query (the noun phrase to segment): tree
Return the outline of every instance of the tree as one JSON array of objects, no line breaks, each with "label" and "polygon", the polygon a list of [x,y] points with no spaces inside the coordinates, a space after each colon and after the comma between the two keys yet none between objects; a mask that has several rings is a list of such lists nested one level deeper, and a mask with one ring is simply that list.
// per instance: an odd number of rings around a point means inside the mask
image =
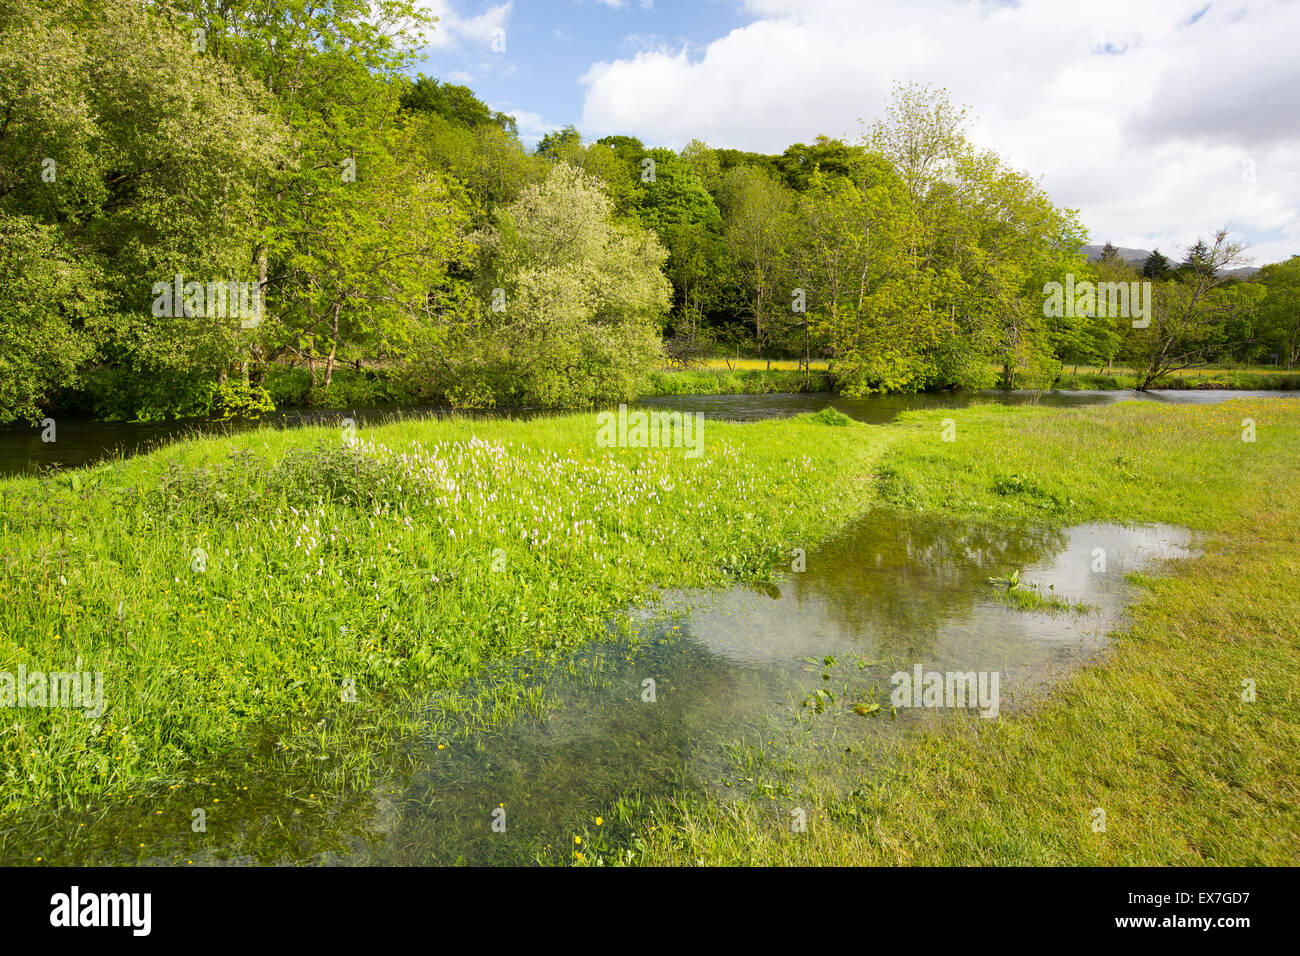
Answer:
[{"label": "tree", "polygon": [[560,130],[545,134],[538,143],[535,151],[537,155],[556,160],[565,159],[564,152],[569,149],[574,149],[581,146],[581,133],[571,124]]},{"label": "tree", "polygon": [[409,116],[414,148],[421,156],[423,165],[443,173],[451,185],[463,184],[472,201],[477,225],[487,225],[492,208],[515,200],[526,185],[540,181],[545,171],[544,164],[525,152],[518,139],[492,123],[469,129],[432,112]]},{"label": "tree", "polygon": [[789,146],[776,162],[789,186],[797,191],[806,190],[812,183],[817,173],[826,178],[856,179],[866,151],[861,146],[850,146],[837,139],[819,135],[811,146],[800,143]]},{"label": "tree", "polygon": [[468,238],[468,209],[440,175],[418,165],[416,151],[400,126],[389,135],[362,139],[360,130],[351,144],[354,176],[322,177],[310,174],[284,182],[280,209],[286,212],[269,250],[280,265],[278,283],[282,306],[273,329],[284,332],[284,344],[306,359],[315,381],[315,361],[323,359],[322,388],[329,389],[341,347],[363,349],[370,354],[400,356],[415,342],[415,325],[439,318],[429,310],[442,286],[456,282],[452,275],[472,261],[473,247]]},{"label": "tree", "polygon": [[633,398],[640,391],[645,373],[660,356],[659,323],[670,305],[670,286],[661,271],[667,254],[653,234],[633,224],[615,220],[610,202],[595,179],[565,163],[556,163],[544,183],[526,188],[518,200],[499,212],[497,225],[482,239],[487,260],[485,322],[461,347],[468,359],[462,362],[450,392],[479,404],[490,401],[572,407]]},{"label": "tree", "polygon": [[[267,99],[233,70],[206,57],[164,15],[130,0],[103,0],[88,19],[76,4],[48,5],[8,0],[0,3],[0,131],[0,215],[13,216],[6,228],[17,242],[9,263],[36,273],[46,268],[19,258],[46,250],[63,271],[47,276],[60,289],[71,274],[79,276],[72,302],[98,302],[98,308],[53,309],[54,315],[77,316],[66,328],[94,343],[97,380],[113,383],[96,411],[111,417],[206,413],[209,387],[248,346],[252,335],[236,320],[187,307],[156,314],[154,284],[171,286],[176,275],[201,283],[253,280],[249,250],[256,236],[256,180],[284,159],[283,142],[263,111]],[[67,350],[52,366],[62,375],[71,371],[63,358],[83,354],[79,345],[63,337]],[[38,395],[29,392],[27,414]]]},{"label": "tree", "polygon": [[96,285],[94,269],[61,244],[57,228],[26,217],[0,216],[0,287],[6,292],[0,300],[0,424],[20,418],[38,422],[53,393],[76,384],[80,364],[90,356],[94,344],[83,331],[87,316],[104,308],[103,293]]},{"label": "tree", "polygon": [[1172,267],[1168,259],[1155,248],[1144,261],[1142,269],[1142,278],[1158,281],[1166,279],[1171,271]]},{"label": "tree", "polygon": [[716,152],[700,139],[693,139],[681,151],[680,155],[694,170],[700,181],[711,194],[715,195],[722,176],[722,167]]},{"label": "tree", "polygon": [[669,149],[653,149],[645,157],[654,165],[644,164],[642,199],[638,215],[640,220],[663,238],[667,229],[676,226],[697,226],[716,233],[721,231],[721,217],[715,202],[690,164]]},{"label": "tree", "polygon": [[1054,379],[1056,371],[1043,314],[1041,280],[1070,262],[1084,235],[1074,212],[1056,209],[1036,182],[1023,173],[1008,168],[994,152],[975,150],[965,137],[966,110],[952,107],[945,91],[914,85],[897,86],[886,116],[874,126],[866,143],[893,167],[903,189],[908,229],[899,232],[909,285],[889,298],[890,307],[911,309],[911,346],[894,346],[900,369],[888,378],[910,383],[907,387],[950,384],[983,388],[991,384],[990,359],[1001,365],[1003,385],[1014,388],[1022,372],[1037,384]]},{"label": "tree", "polygon": [[760,353],[774,330],[771,325],[776,310],[787,303],[792,290],[785,280],[788,225],[793,205],[793,195],[789,189],[758,168],[739,166],[725,173],[719,188],[719,199],[725,220],[724,239],[740,280],[745,298],[745,310],[753,326],[755,346]]},{"label": "tree", "polygon": [[1287,261],[1264,266],[1253,279],[1264,288],[1266,294],[1260,306],[1261,333],[1275,342],[1289,369],[1293,369],[1300,360],[1300,256],[1294,256]]},{"label": "tree", "polygon": [[809,370],[815,330],[836,337],[842,352],[852,351],[852,346],[839,337],[838,320],[860,313],[880,276],[885,261],[880,246],[885,234],[879,224],[880,203],[871,204],[855,183],[839,178],[829,180],[816,171],[796,201],[790,258],[793,276],[805,298],[803,313],[795,313],[793,320],[803,335],[803,367]]},{"label": "tree", "polygon": [[[349,345],[399,349],[409,339],[407,323],[433,289],[418,289],[420,281],[436,282],[442,271],[463,254],[457,228],[462,219],[435,174],[419,167],[400,107],[401,95],[409,90],[405,72],[433,19],[412,0],[332,0],[323,10],[303,0],[266,5],[258,0],[176,0],[178,13],[205,31],[208,51],[248,74],[274,94],[274,114],[291,146],[291,156],[270,175],[258,178],[261,233],[248,258],[256,262],[266,297],[262,333],[274,354],[284,350],[306,360],[315,381],[317,361],[324,366],[324,386],[328,389],[340,349]],[[463,98],[427,84],[421,90],[453,113],[470,107]],[[447,217],[424,235],[425,200]]]},{"label": "tree", "polygon": [[[1088,364],[1108,367],[1117,354],[1121,339],[1118,327],[1119,318],[1110,314],[1109,309],[1094,309],[1091,315],[1085,314],[1062,315],[1049,318],[1047,338],[1055,355],[1064,363],[1075,365]],[[1080,256],[1072,263],[1064,263],[1050,281],[1061,281],[1061,276],[1069,272],[1075,276],[1076,283],[1131,282],[1136,276],[1131,267],[1121,259],[1114,261],[1087,263]]]},{"label": "tree", "polygon": [[1124,263],[1124,260],[1119,251],[1111,242],[1107,241],[1104,245],[1102,250],[1097,260],[1110,266]]},{"label": "tree", "polygon": [[492,125],[513,137],[518,134],[515,118],[498,111],[494,111],[475,96],[467,86],[441,83],[437,80],[420,75],[399,98],[402,109],[434,113],[470,129]]},{"label": "tree", "polygon": [[1128,350],[1141,367],[1137,388],[1141,391],[1148,390],[1163,376],[1171,372],[1204,363],[1212,350],[1225,346],[1228,324],[1257,305],[1265,291],[1256,284],[1244,283],[1225,289],[1223,270],[1244,261],[1244,246],[1229,239],[1227,228],[1216,231],[1212,244],[1199,239],[1189,250],[1177,278],[1153,285],[1150,326],[1129,330]]}]

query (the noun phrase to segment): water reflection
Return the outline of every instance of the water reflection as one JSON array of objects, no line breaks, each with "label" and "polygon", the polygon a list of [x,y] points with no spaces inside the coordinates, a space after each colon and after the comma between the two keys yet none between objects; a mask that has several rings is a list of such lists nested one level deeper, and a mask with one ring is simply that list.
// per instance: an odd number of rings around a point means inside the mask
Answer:
[{"label": "water reflection", "polygon": [[[786,576],[776,597],[755,589],[669,594],[653,614],[645,613],[642,639],[587,651],[577,675],[556,684],[559,703],[547,717],[476,739],[464,752],[449,757],[432,750],[389,817],[385,839],[360,851],[350,862],[409,864],[435,862],[521,862],[568,849],[572,834],[620,801],[635,802],[642,794],[711,787],[731,771],[728,742],[777,736],[817,689],[834,688],[832,713],[804,725],[804,738],[847,734],[867,747],[871,736],[897,737],[936,713],[914,710],[868,720],[852,714],[852,704],[876,701],[888,708],[889,676],[896,671],[928,670],[999,673],[1003,711],[1102,648],[1123,607],[1126,574],[1162,559],[1189,556],[1189,536],[1178,529],[1083,525],[1065,532],[1017,531],[872,515],[808,558],[806,572]],[[1021,584],[1090,608],[1087,613],[1028,613],[1007,607],[991,580],[1018,570]],[[488,814],[504,803],[508,831],[492,832]],[[654,701],[646,700],[646,680],[654,680]]]},{"label": "water reflection", "polygon": [[[449,736],[433,702],[379,771],[383,784],[339,806],[322,806],[304,797],[323,791],[328,762],[317,777],[278,768],[273,750],[245,754],[227,767],[203,768],[203,782],[53,824],[50,862],[130,862],[390,864],[511,863],[568,858],[575,834],[590,832],[595,818],[636,817],[644,796],[750,784],[736,769],[736,741],[769,741],[792,762],[848,745],[866,754],[894,745],[919,724],[954,714],[920,708],[889,714],[890,676],[914,670],[998,673],[1003,714],[1104,647],[1127,601],[1126,575],[1163,559],[1190,556],[1190,536],[1177,528],[1091,524],[1060,531],[958,525],[947,521],[876,513],[867,516],[806,557],[806,571],[782,575],[775,588],[666,593],[659,607],[637,613],[629,636],[580,650],[541,681],[547,702],[543,714],[491,731]],[[998,584],[1018,569],[1020,585],[1089,610],[1061,613],[1012,609]],[[188,825],[191,807],[208,806],[222,794],[207,834],[194,835]],[[873,704],[883,707],[874,717],[854,713]],[[955,719],[982,720],[974,711]]]}]

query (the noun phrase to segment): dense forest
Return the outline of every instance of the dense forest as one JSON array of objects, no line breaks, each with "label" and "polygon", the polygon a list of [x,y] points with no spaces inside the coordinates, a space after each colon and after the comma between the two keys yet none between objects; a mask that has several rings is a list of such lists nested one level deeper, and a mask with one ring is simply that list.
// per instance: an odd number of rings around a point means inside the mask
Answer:
[{"label": "dense forest", "polygon": [[[1053,384],[1064,365],[1132,363],[1148,385],[1173,369],[1211,362],[1300,362],[1300,258],[1269,266],[1246,282],[1222,276],[1243,252],[1220,231],[1173,261],[1156,254],[1136,272],[1112,253],[1087,263],[1078,212],[1056,207],[1036,179],[969,141],[966,114],[937,89],[900,84],[883,116],[854,143],[823,137],[770,156],[692,142],[678,152],[622,135],[588,141],[571,126],[524,147],[513,118],[492,110],[467,88],[412,74],[432,22],[412,0],[72,0],[0,0],[0,421],[35,420],[57,408],[113,419],[256,414],[280,404],[336,405],[361,398],[470,407],[524,404],[573,408],[637,396],[649,371],[721,354],[829,360],[835,387],[846,393]],[[1044,287],[1069,275],[1080,281],[1152,281],[1152,321],[1142,329],[1115,315],[1045,315]]]}]

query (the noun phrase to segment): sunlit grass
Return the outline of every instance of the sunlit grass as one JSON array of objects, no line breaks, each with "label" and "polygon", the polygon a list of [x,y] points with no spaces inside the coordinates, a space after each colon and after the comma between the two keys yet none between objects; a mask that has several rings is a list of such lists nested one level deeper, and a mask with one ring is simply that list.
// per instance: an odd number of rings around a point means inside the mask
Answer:
[{"label": "sunlit grass", "polygon": [[789,369],[783,370],[743,369],[731,370],[711,368],[651,372],[649,376],[647,395],[662,395],[696,394],[700,395],[786,393],[832,391],[832,381],[828,373],[815,368],[810,372]]},{"label": "sunlit grass", "polygon": [[[0,481],[0,671],[102,671],[106,711],[97,721],[69,708],[0,711],[0,857],[13,858],[25,822],[39,812],[72,811],[169,783],[186,768],[269,739],[281,753],[347,752],[340,777],[357,784],[392,715],[514,657],[545,662],[586,641],[604,639],[614,612],[667,586],[710,586],[768,573],[791,541],[814,542],[855,512],[881,439],[867,429],[828,428],[804,419],[753,426],[705,423],[703,457],[687,460],[682,449],[597,448],[595,417],[588,414],[530,421],[405,421],[349,435],[334,427],[268,430],[181,443],[140,458],[58,475]],[[473,722],[501,724],[536,704],[516,685],[481,696],[446,695],[442,705]]]}]

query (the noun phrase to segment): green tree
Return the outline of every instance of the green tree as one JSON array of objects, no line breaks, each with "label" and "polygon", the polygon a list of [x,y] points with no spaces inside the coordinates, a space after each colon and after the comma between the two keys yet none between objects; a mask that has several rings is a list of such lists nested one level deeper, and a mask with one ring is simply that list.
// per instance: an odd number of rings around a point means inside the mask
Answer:
[{"label": "green tree", "polygon": [[1125,262],[1117,249],[1111,242],[1107,241],[1098,257],[1098,261],[1111,266]]},{"label": "green tree", "polygon": [[1228,331],[1233,322],[1255,309],[1266,292],[1256,283],[1242,283],[1226,288],[1224,270],[1244,260],[1244,246],[1229,239],[1227,229],[1217,230],[1212,242],[1199,240],[1190,248],[1176,279],[1154,284],[1150,326],[1129,330],[1126,349],[1140,368],[1138,390],[1147,391],[1162,377],[1171,372],[1205,363],[1214,351],[1229,345]]},{"label": "green tree", "polygon": [[433,113],[470,129],[490,125],[495,126],[510,136],[517,137],[518,132],[515,118],[498,111],[494,111],[475,96],[472,90],[462,85],[442,83],[438,80],[420,75],[400,97],[400,104],[403,109]]},{"label": "green tree", "polygon": [[911,288],[893,301],[914,311],[911,349],[895,346],[909,368],[908,378],[921,384],[978,387],[990,385],[989,360],[1002,366],[1002,384],[1013,388],[1023,380],[1038,384],[1054,379],[1058,368],[1050,349],[1050,329],[1043,319],[1042,280],[1070,264],[1084,234],[1073,211],[1056,209],[1038,185],[1026,174],[1008,168],[994,152],[976,150],[965,137],[966,110],[952,107],[945,91],[914,85],[898,86],[886,115],[873,127],[867,143],[890,162],[901,182],[911,225],[902,238]]},{"label": "green tree", "polygon": [[1266,294],[1260,306],[1261,333],[1276,345],[1288,369],[1293,369],[1300,361],[1300,256],[1293,256],[1289,260],[1264,266],[1254,280],[1263,287]]},{"label": "green tree", "polygon": [[92,342],[84,332],[86,318],[106,306],[92,266],[63,246],[57,228],[26,217],[11,217],[0,214],[0,289],[5,290],[0,302],[0,424],[20,418],[39,422],[52,395],[76,383],[80,364],[92,354]]},{"label": "green tree", "polygon": [[80,3],[35,4],[6,0],[0,6],[0,110],[9,119],[0,125],[0,214],[17,215],[20,230],[37,222],[56,227],[57,239],[42,229],[17,249],[49,249],[57,262],[74,262],[93,290],[81,288],[76,299],[103,303],[93,312],[82,310],[72,327],[95,343],[96,379],[111,381],[113,393],[97,409],[112,417],[206,412],[206,389],[248,345],[250,334],[231,318],[186,308],[161,315],[153,311],[155,283],[171,284],[176,274],[197,282],[252,281],[248,252],[256,233],[256,180],[284,156],[278,132],[261,111],[267,99],[234,71],[208,59],[166,14],[128,0],[102,0],[89,8]]},{"label": "green tree", "polygon": [[499,212],[497,225],[482,239],[488,266],[483,288],[484,320],[463,343],[451,394],[473,405],[493,401],[570,408],[635,397],[643,385],[645,373],[660,356],[659,324],[670,305],[670,287],[661,270],[667,254],[653,234],[631,223],[616,221],[611,204],[596,179],[565,163],[556,163],[544,183],[526,188],[519,199]]},{"label": "green tree", "polygon": [[581,133],[571,124],[560,130],[545,134],[539,141],[536,148],[536,153],[540,156],[559,161],[564,159],[566,150],[575,149],[581,146]]},{"label": "green tree", "polygon": [[862,146],[850,146],[837,139],[819,135],[811,146],[800,143],[789,146],[776,162],[789,186],[797,191],[803,191],[811,186],[815,173],[827,178],[858,179],[866,151]]},{"label": "green tree", "polygon": [[[292,159],[258,181],[261,233],[251,256],[268,291],[262,332],[271,355],[294,354],[307,363],[315,380],[318,362],[328,389],[341,349],[365,349],[400,352],[412,339],[411,323],[427,299],[438,300],[437,285],[464,255],[463,210],[440,177],[420,161],[408,131],[420,118],[403,118],[401,95],[411,89],[405,75],[432,19],[412,0],[330,0],[323,7],[310,0],[287,0],[268,6],[260,0],[177,0],[177,10],[206,32],[209,51],[247,73],[275,94],[275,115],[292,147]],[[427,84],[421,89],[452,115],[471,107],[463,98]],[[429,218],[425,203],[439,214]]]},{"label": "green tree", "polygon": [[725,173],[719,187],[719,202],[724,218],[724,238],[731,262],[739,279],[744,302],[743,308],[753,329],[753,341],[760,354],[773,335],[781,330],[778,312],[788,307],[792,290],[787,275],[787,249],[794,194],[780,182],[758,168],[738,165]]},{"label": "green tree", "polygon": [[1144,261],[1142,269],[1142,277],[1146,279],[1160,281],[1168,277],[1172,267],[1168,259],[1155,248]]}]

